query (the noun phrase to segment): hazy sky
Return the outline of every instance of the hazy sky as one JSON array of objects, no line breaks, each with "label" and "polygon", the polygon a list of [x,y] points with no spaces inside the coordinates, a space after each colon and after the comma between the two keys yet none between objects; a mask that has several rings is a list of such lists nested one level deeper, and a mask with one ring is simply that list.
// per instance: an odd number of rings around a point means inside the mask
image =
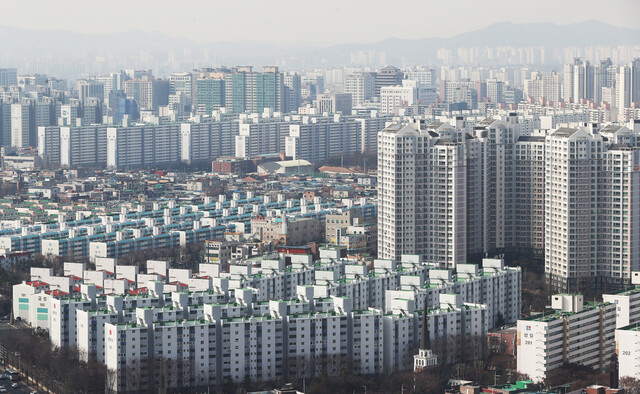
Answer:
[{"label": "hazy sky", "polygon": [[141,0],[0,0],[1,24],[30,29],[53,29],[95,34],[117,32],[133,29],[163,32],[168,35],[185,37],[200,42],[235,41],[310,42],[328,44],[347,42],[371,42],[390,37],[409,38],[421,38],[439,36],[449,36],[484,27],[496,22],[511,21],[516,23],[537,22],[552,22],[563,24],[592,20],[598,20],[614,25],[640,29],[640,0],[403,0],[209,0],[157,0],[153,1]]}]

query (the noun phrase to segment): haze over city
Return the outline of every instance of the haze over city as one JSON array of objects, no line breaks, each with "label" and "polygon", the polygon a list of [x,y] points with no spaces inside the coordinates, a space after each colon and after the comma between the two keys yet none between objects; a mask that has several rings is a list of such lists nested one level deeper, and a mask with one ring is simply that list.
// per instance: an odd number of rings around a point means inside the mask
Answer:
[{"label": "haze over city", "polygon": [[78,0],[65,1],[64,5],[46,0],[5,0],[3,4],[3,25],[35,30],[62,30],[80,33],[97,34],[117,33],[132,30],[163,33],[172,37],[186,38],[201,44],[219,42],[310,43],[320,44],[369,43],[392,37],[409,39],[450,36],[482,28],[498,22],[529,23],[548,22],[566,24],[595,20],[621,27],[640,29],[640,3],[633,0],[622,0],[607,2],[595,0],[570,0],[562,1],[544,0],[535,2],[490,0],[479,3],[473,0],[450,1],[446,0],[426,1],[413,0],[396,2],[363,0],[348,1],[330,0],[315,4],[293,0],[283,0],[272,2],[253,0],[239,2],[193,1],[182,3],[161,0],[152,2],[116,0],[106,5]]}]

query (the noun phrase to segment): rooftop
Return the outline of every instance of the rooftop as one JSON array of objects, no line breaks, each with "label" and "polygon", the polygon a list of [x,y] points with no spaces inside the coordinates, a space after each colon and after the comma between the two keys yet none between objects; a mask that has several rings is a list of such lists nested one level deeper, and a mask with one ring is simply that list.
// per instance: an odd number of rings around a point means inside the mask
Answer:
[{"label": "rooftop", "polygon": [[552,132],[552,136],[559,137],[568,138],[580,130],[577,128],[574,128],[562,127],[557,129],[553,134]]}]

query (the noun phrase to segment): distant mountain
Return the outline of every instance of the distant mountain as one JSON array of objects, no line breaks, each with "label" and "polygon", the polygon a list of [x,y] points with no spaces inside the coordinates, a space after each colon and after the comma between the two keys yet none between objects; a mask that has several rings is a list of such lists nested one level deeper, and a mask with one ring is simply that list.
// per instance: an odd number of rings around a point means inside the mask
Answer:
[{"label": "distant mountain", "polygon": [[550,23],[515,24],[510,22],[497,23],[476,31],[465,33],[446,39],[445,46],[449,47],[472,46],[496,46],[500,45],[511,46],[552,46],[556,47],[573,46],[618,45],[629,45],[640,44],[640,30],[613,26],[599,21],[587,21],[579,23],[562,25]]},{"label": "distant mountain", "polygon": [[[449,37],[439,37],[412,39],[391,38],[368,44],[351,43],[321,47],[316,45],[249,42],[214,42],[202,45],[185,38],[171,37],[163,33],[134,30],[111,34],[84,34],[65,31],[31,30],[0,26],[0,36],[8,37],[0,48],[0,65],[4,66],[13,64],[19,67],[32,61],[39,72],[65,72],[70,60],[74,60],[73,68],[68,70],[69,76],[81,73],[93,73],[125,67],[151,66],[160,72],[170,71],[178,67],[182,69],[198,64],[251,64],[255,65],[278,64],[288,68],[350,64],[352,53],[360,51],[385,52],[387,64],[400,64],[404,61],[416,63],[427,63],[435,60],[438,48],[513,46],[518,47],[614,46],[640,44],[640,30],[618,27],[595,21],[587,21],[579,23],[566,25],[547,23],[516,24],[508,22],[497,23],[481,29]],[[175,53],[173,57],[166,56],[171,52]]]},{"label": "distant mountain", "polygon": [[414,61],[426,61],[435,59],[435,52],[440,48],[454,49],[461,47],[496,47],[501,46],[524,47],[610,46],[625,45],[640,45],[640,30],[618,27],[595,21],[587,21],[579,23],[566,25],[547,23],[516,24],[509,22],[497,23],[481,29],[446,38],[440,37],[416,39],[407,39],[391,38],[369,44],[351,44],[337,45],[321,49],[321,53],[328,56],[346,56],[354,51],[365,50],[384,51],[388,59],[396,61],[401,58],[410,59]]}]

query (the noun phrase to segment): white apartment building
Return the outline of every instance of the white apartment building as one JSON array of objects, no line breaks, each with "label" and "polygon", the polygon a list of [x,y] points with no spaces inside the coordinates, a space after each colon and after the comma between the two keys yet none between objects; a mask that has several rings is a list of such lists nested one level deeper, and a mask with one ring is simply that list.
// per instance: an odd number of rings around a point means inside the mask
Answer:
[{"label": "white apartment building", "polygon": [[[415,347],[419,341],[423,323],[423,316],[426,310],[426,318],[429,329],[429,337],[433,349],[437,349],[440,361],[446,363],[452,363],[462,359],[473,359],[482,357],[479,346],[487,333],[487,312],[486,305],[462,302],[462,295],[450,293],[441,293],[438,302],[430,308],[416,309],[414,300],[397,298],[392,301],[391,307],[384,316],[384,368],[387,373],[410,369],[413,365],[413,356]],[[472,347],[471,340],[477,345]]]},{"label": "white apartment building", "polygon": [[348,299],[333,298],[334,308],[330,310],[322,311],[289,312],[284,318],[285,335],[284,340],[284,355],[288,358],[288,362],[285,366],[287,376],[294,378],[310,378],[321,374],[325,372],[329,375],[336,375],[347,365],[349,348],[349,315],[351,311]]},{"label": "white apartment building", "polygon": [[503,261],[499,259],[483,259],[483,268],[470,264],[462,264],[457,267],[457,274],[453,275],[451,271],[432,268],[426,272],[427,278],[409,274],[400,276],[400,285],[398,290],[389,289],[385,293],[385,311],[392,310],[394,299],[409,299],[413,301],[416,309],[433,308],[439,305],[440,295],[448,293],[460,294],[463,302],[486,305],[486,319],[487,329],[492,329],[508,323],[516,322],[520,317],[521,309],[521,274],[519,268],[505,267]]},{"label": "white apartment building", "polygon": [[627,65],[620,66],[616,75],[616,97],[617,101],[616,106],[621,114],[623,109],[631,106],[632,87],[632,77],[631,68]]},{"label": "white apartment building", "polygon": [[34,109],[30,104],[25,102],[26,103],[19,103],[11,104],[11,146],[26,148],[32,146],[35,142],[35,128]]},{"label": "white apartment building", "polygon": [[136,168],[161,164],[178,163],[180,150],[180,124],[163,125],[107,128],[107,155],[106,165],[110,168]]},{"label": "white apartment building", "polygon": [[[107,132],[107,126],[85,126],[81,127],[59,127],[59,165],[63,167],[95,166],[101,163],[106,163],[107,155],[107,146],[106,142]],[[46,134],[47,128],[38,127],[39,138],[46,138]],[[43,140],[41,147],[47,143]]]},{"label": "white apartment building", "polygon": [[[631,272],[640,270],[640,202],[638,197],[640,193],[640,143],[629,139],[636,139],[640,136],[627,136],[627,141],[622,140],[623,127],[616,132],[620,138],[613,139],[609,136],[612,143],[602,157],[598,183],[598,201],[599,211],[597,231],[604,236],[598,236],[598,250],[597,255],[598,275],[607,278],[617,284],[622,282],[629,283]],[[607,128],[600,131],[607,136]]]},{"label": "white apartment building", "polygon": [[237,136],[235,136],[235,157],[251,157],[282,152],[285,146],[285,140],[289,133],[289,123],[279,122],[262,122],[260,123],[241,123],[239,126],[239,131]]},{"label": "white apartment building", "polygon": [[362,105],[365,101],[369,100],[375,95],[375,74],[364,72],[351,74],[345,77],[344,86],[344,92],[352,95],[352,105],[355,107]]},{"label": "white apartment building", "polygon": [[586,278],[596,275],[597,267],[591,256],[591,229],[597,225],[596,218],[591,213],[591,204],[596,202],[596,197],[592,193],[592,179],[597,179],[597,168],[592,166],[602,155],[602,137],[595,135],[591,135],[587,130],[575,128],[559,128],[546,138],[545,225],[545,270],[554,282],[566,286],[576,282],[580,278]]},{"label": "white apartment building", "polygon": [[317,108],[320,113],[326,113],[330,114],[335,113],[341,113],[345,115],[350,115],[352,108],[352,95],[349,93],[335,93],[331,94],[317,94]]},{"label": "white apartment building", "polygon": [[513,148],[523,129],[516,113],[509,113],[503,122],[488,118],[468,127],[462,117],[455,118],[455,127],[442,121],[426,122],[417,120],[409,125],[390,125],[378,134],[378,186],[379,190],[378,243],[378,257],[396,259],[403,253],[422,254],[426,260],[451,268],[466,261],[468,254],[479,254],[509,247],[508,241],[514,232],[512,215],[514,189],[512,172]]},{"label": "white apartment building", "polygon": [[640,201],[636,198],[637,186],[640,182],[640,154],[637,131],[632,131],[623,126],[610,125],[595,133],[586,128],[559,128],[545,139],[545,271],[555,284],[567,288],[573,288],[588,281],[596,280],[599,286],[611,285],[619,287],[623,283],[629,283],[631,272],[640,269],[639,253],[640,235],[637,229],[640,218]]},{"label": "white apartment building", "polygon": [[435,69],[414,68],[416,69],[405,70],[405,77],[409,80],[417,81],[419,84],[427,86],[434,86],[437,78]]},{"label": "white apartment building", "polygon": [[357,118],[356,122],[360,123],[360,130],[361,134],[360,139],[361,145],[360,150],[361,152],[372,151],[377,151],[377,139],[378,133],[391,123],[392,119],[391,117],[387,116],[378,115],[377,111],[372,111],[370,117]]},{"label": "white apartment building", "polygon": [[517,366],[518,372],[526,374],[535,382],[540,382],[544,380],[547,372],[559,367],[568,362],[603,371],[606,364],[614,351],[614,339],[616,324],[616,311],[615,304],[606,303],[584,305],[582,295],[559,294],[552,296],[552,311],[523,320],[519,320],[517,324]]},{"label": "white apartment building", "polygon": [[394,113],[400,108],[407,107],[416,104],[418,99],[417,94],[417,88],[410,86],[383,86],[380,90],[381,113],[385,114]]},{"label": "white apartment building", "polygon": [[562,87],[561,76],[555,72],[546,73],[542,75],[536,72],[532,74],[530,79],[525,80],[524,85],[524,91],[525,97],[529,97],[537,102],[548,102],[552,104],[557,105],[561,98]]},{"label": "white apartment building", "polygon": [[519,136],[513,149],[512,197],[510,204],[509,224],[507,228],[506,243],[515,249],[530,250],[537,256],[543,256],[545,244],[545,224],[544,220],[545,206],[545,135],[537,135]]},{"label": "white apartment building", "polygon": [[418,189],[416,173],[417,169],[416,152],[419,141],[424,144],[419,136],[419,132],[409,126],[395,124],[387,127],[378,134],[378,183],[379,187],[378,202],[378,257],[385,259],[396,259],[403,254],[423,254],[422,246],[418,244],[416,237],[416,222],[420,218],[417,213],[418,206],[417,195]]},{"label": "white apartment building", "polygon": [[188,105],[191,106],[192,100],[195,96],[196,84],[195,80],[196,76],[194,73],[184,72],[172,72],[169,76],[169,81],[170,87],[169,91],[170,95],[176,95],[180,93],[184,94],[188,99]]},{"label": "white apartment building", "polygon": [[490,102],[496,103],[500,103],[504,102],[503,86],[503,82],[495,79],[490,79],[486,81],[486,97],[489,98]]},{"label": "white apartment building", "polygon": [[180,124],[180,161],[189,164],[195,162],[200,162],[226,156],[235,156],[235,151],[234,140],[239,131],[239,123],[234,121],[222,121],[218,122],[190,123]]},{"label": "white apartment building", "polygon": [[315,162],[344,153],[346,154],[360,151],[361,147],[359,124],[352,120],[347,120],[341,119],[340,115],[334,115],[333,121],[313,123],[291,124],[289,127],[289,134],[285,140],[285,154],[295,159],[303,159],[311,162]]},{"label": "white apartment building", "polygon": [[611,294],[603,294],[603,301],[614,304],[616,308],[616,327],[619,328],[632,325],[637,325],[640,321],[640,286],[633,289]]},{"label": "white apartment building", "polygon": [[637,323],[615,329],[615,350],[618,356],[619,368],[619,377],[631,377],[636,379],[640,379],[640,330]]},{"label": "white apartment building", "polygon": [[80,310],[76,311],[77,325],[77,346],[84,361],[94,360],[101,363],[105,363],[105,323],[116,324],[123,319],[119,317],[119,312],[109,309],[93,310]]}]

